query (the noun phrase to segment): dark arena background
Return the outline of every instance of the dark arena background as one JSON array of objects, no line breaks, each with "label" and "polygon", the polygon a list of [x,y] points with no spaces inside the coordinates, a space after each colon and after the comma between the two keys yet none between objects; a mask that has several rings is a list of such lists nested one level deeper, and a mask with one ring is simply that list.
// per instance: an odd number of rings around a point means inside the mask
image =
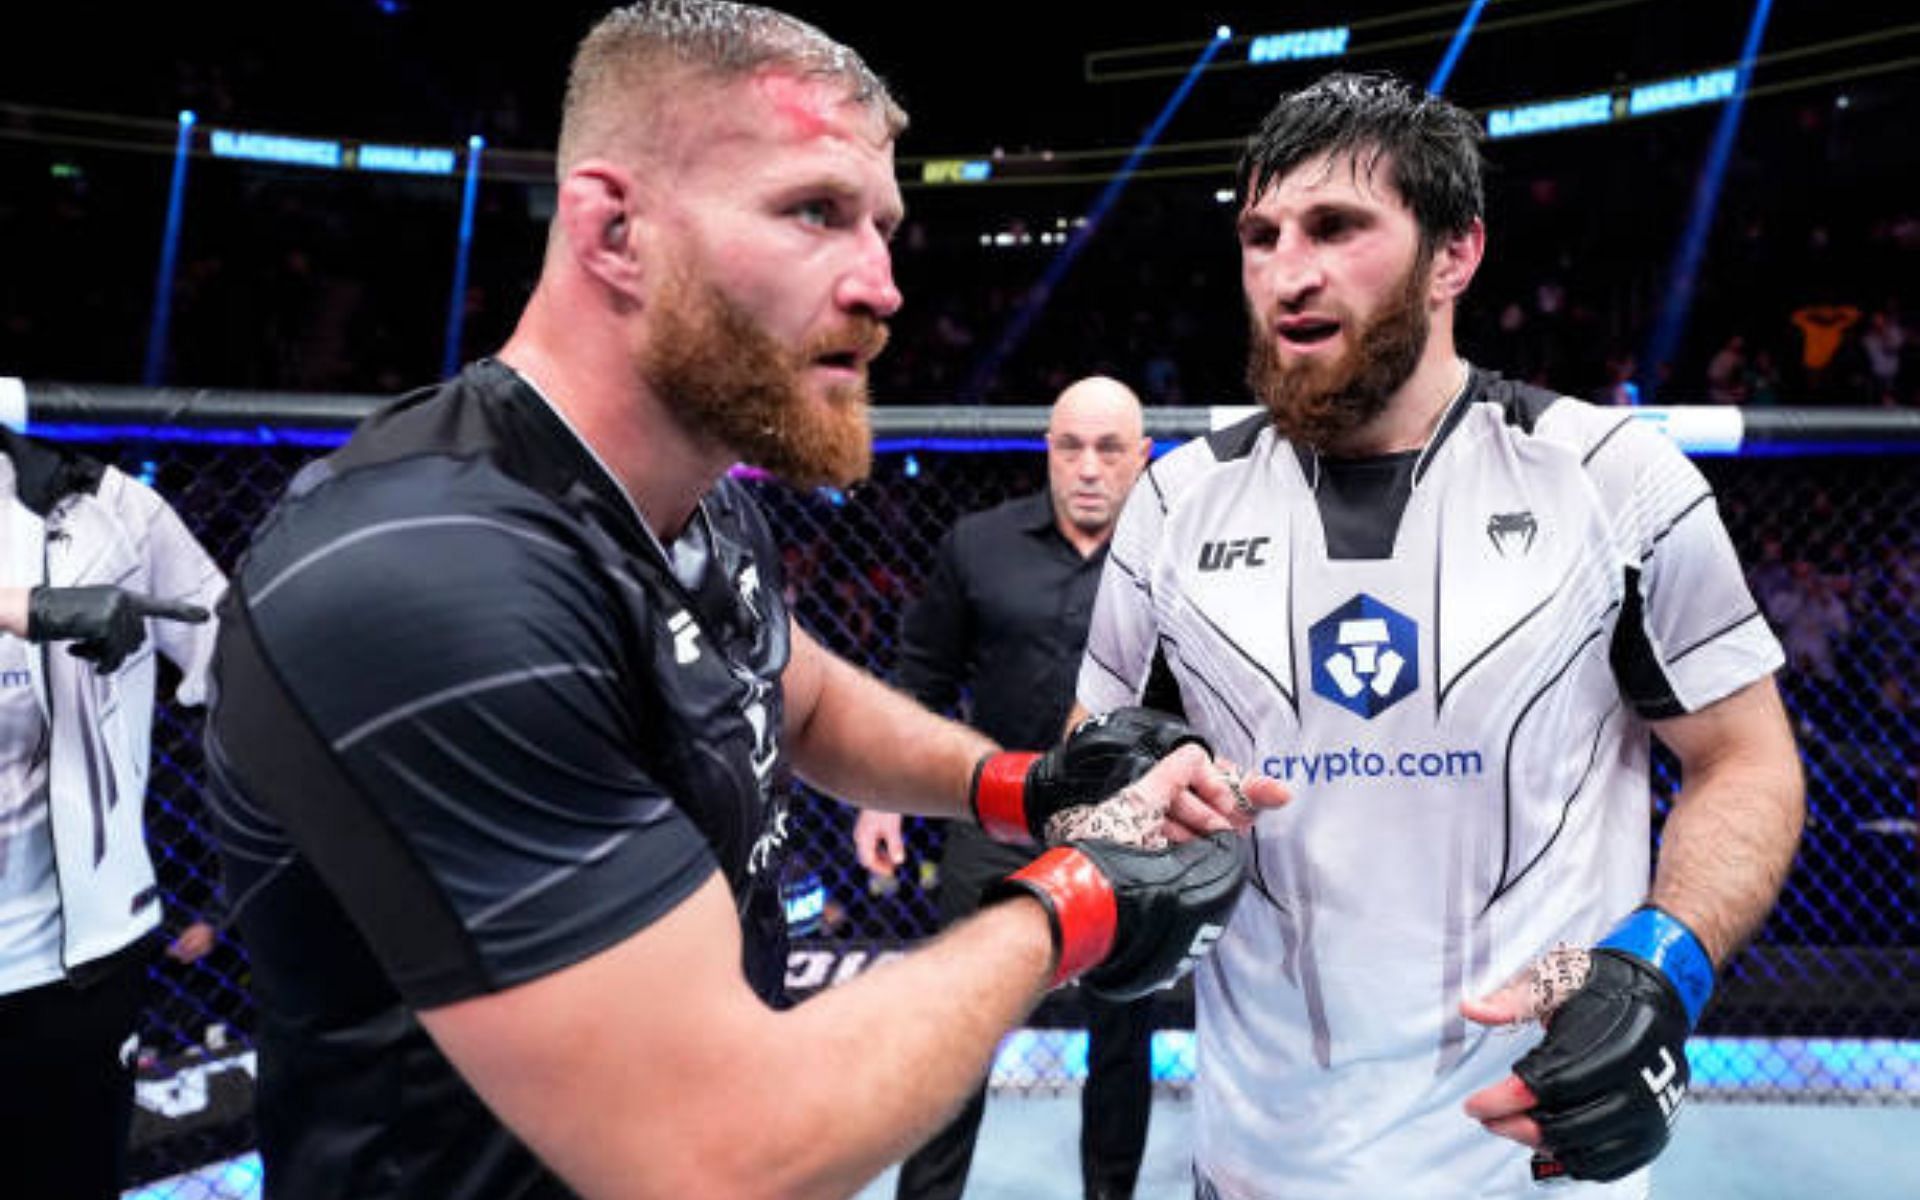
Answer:
[{"label": "dark arena background", "polygon": [[[927,10],[848,4],[790,6],[865,53],[914,115],[898,166],[910,213],[894,250],[906,304],[874,379],[879,450],[873,479],[844,493],[758,485],[781,537],[797,617],[834,650],[887,676],[899,621],[953,518],[1043,484],[1043,408],[1067,381],[1099,371],[1134,385],[1164,448],[1244,404],[1245,333],[1229,194],[1239,143],[1278,93],[1334,68],[1395,70],[1472,108],[1490,127],[1489,253],[1459,318],[1464,352],[1476,362],[1604,404],[1633,404],[1680,440],[1711,479],[1759,600],[1791,656],[1782,680],[1808,770],[1808,832],[1778,911],[1734,965],[1691,1050],[1702,1097],[1777,1105],[1911,1106],[1920,1100],[1920,359],[1919,10],[1890,2],[1406,1],[1145,9],[988,3]],[[499,345],[535,277],[553,199],[551,144],[567,52],[601,8],[337,0],[276,5],[72,5],[8,36],[10,67],[0,78],[0,417],[35,434],[80,445],[153,483],[229,569],[290,475],[378,402]],[[147,823],[173,930],[202,919],[222,930],[216,950],[191,966],[155,965],[133,1144],[137,1177],[154,1198],[254,1196],[246,948],[227,932],[201,797],[198,713],[161,709]],[[881,887],[853,863],[848,808],[796,789],[790,983],[801,993],[833,985],[933,931],[938,829],[916,823],[901,880]],[[1057,996],[1002,1050],[995,1083],[1038,1095],[1076,1089],[1085,1054],[1072,992]],[[1190,1004],[1179,989],[1162,1001],[1155,1071],[1175,1098],[1191,1077]]]}]

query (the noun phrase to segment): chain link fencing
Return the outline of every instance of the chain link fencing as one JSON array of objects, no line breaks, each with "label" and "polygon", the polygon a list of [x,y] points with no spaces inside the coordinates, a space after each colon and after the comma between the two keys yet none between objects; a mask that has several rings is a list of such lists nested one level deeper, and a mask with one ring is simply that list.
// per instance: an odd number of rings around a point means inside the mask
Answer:
[{"label": "chain link fencing", "polygon": [[[1807,765],[1809,818],[1804,844],[1778,907],[1753,945],[1732,966],[1694,1044],[1697,1092],[1710,1097],[1822,1103],[1912,1103],[1920,1099],[1920,899],[1915,796],[1920,793],[1920,496],[1912,436],[1880,453],[1701,458],[1761,602],[1793,658],[1782,684]],[[892,671],[902,610],[917,595],[939,539],[956,517],[1045,485],[1041,409],[1000,409],[952,418],[956,410],[882,410],[874,478],[850,492],[800,492],[756,483],[782,547],[788,597],[799,620],[828,647],[885,678]],[[132,1165],[154,1200],[253,1195],[258,1178],[170,1189],[169,1177],[250,1149],[251,1015],[246,951],[225,928],[202,788],[198,713],[160,706],[147,822],[172,934],[199,920],[219,930],[213,952],[187,966],[157,957],[145,1021]],[[894,883],[868,879],[851,854],[852,809],[796,786],[792,807],[794,858],[788,892],[797,935],[788,982],[801,995],[836,984],[935,931],[940,823],[910,820],[907,863]],[[74,442],[153,484],[228,569],[296,469],[341,437],[338,433],[136,425],[95,408],[89,423],[33,426],[34,433]],[[1072,990],[1054,998],[1002,1049],[995,1084],[1031,1094],[1071,1091],[1084,1071],[1085,1047]],[[1174,1089],[1192,1076],[1190,994],[1181,987],[1161,1000],[1155,1075]],[[1159,434],[1204,428],[1201,410],[1153,414]],[[1671,764],[1661,763],[1654,804],[1663,812],[1673,783]]]}]

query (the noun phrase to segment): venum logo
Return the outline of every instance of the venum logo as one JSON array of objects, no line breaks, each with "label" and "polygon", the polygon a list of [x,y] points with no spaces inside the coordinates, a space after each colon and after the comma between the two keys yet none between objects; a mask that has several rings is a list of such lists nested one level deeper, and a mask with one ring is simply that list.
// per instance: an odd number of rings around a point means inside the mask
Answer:
[{"label": "venum logo", "polygon": [[1515,555],[1523,556],[1530,551],[1538,531],[1537,522],[1531,510],[1508,513],[1495,513],[1489,517],[1486,529],[1490,542],[1503,559]]},{"label": "venum logo", "polygon": [[1272,542],[1270,536],[1204,542],[1201,546],[1198,567],[1203,572],[1231,570],[1237,566],[1258,567],[1268,564],[1263,550]]},{"label": "venum logo", "polygon": [[1366,594],[1358,595],[1317,622],[1309,631],[1314,692],[1370,720],[1418,689],[1418,631],[1414,621]]}]

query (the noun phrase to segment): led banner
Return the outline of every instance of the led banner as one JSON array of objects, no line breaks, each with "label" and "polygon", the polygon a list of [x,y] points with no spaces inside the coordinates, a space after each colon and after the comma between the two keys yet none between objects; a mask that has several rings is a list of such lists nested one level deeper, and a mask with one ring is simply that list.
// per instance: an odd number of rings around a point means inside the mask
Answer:
[{"label": "led banner", "polygon": [[1724,102],[1739,92],[1738,71],[1728,68],[1621,89],[1492,110],[1486,118],[1489,138],[1512,137],[1603,124],[1680,109]]}]

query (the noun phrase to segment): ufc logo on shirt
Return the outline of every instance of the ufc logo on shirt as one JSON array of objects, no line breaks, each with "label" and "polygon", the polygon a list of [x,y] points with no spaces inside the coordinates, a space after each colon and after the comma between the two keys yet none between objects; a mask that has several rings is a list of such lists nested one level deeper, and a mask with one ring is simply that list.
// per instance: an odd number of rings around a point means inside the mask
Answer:
[{"label": "ufc logo on shirt", "polygon": [[1242,563],[1249,567],[1265,566],[1268,560],[1264,557],[1263,550],[1272,541],[1268,536],[1250,538],[1240,538],[1227,541],[1216,541],[1204,542],[1201,547],[1198,566],[1201,571],[1229,570]]}]

